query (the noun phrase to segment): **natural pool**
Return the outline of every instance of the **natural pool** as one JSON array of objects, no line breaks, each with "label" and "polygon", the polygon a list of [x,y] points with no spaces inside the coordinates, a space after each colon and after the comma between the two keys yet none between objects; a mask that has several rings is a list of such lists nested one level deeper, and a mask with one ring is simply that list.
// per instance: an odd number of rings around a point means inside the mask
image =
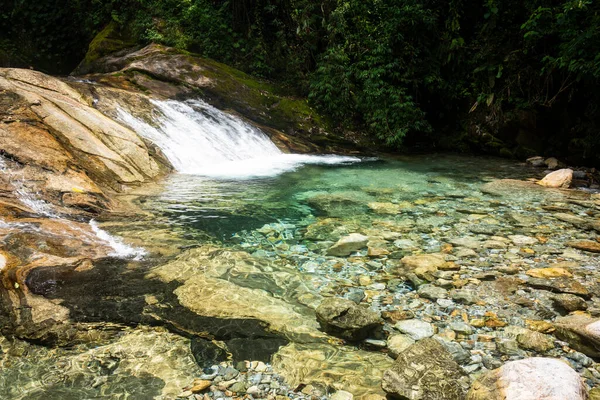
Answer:
[{"label": "natural pool", "polygon": [[[107,259],[86,270],[39,268],[28,277],[29,290],[53,302],[70,315],[53,347],[3,339],[0,343],[0,399],[121,399],[235,397],[248,393],[255,398],[283,395],[299,398],[321,397],[336,390],[347,390],[357,397],[382,396],[381,377],[403,346],[435,333],[464,371],[464,388],[483,371],[496,368],[506,361],[541,355],[565,359],[591,387],[600,383],[600,364],[536,327],[573,311],[599,312],[597,297],[599,257],[566,244],[575,240],[595,240],[596,234],[585,224],[600,215],[600,199],[592,193],[544,189],[522,181],[540,177],[542,171],[508,160],[447,155],[423,155],[365,160],[338,165],[307,165],[273,176],[212,178],[175,173],[154,187],[128,193],[126,198],[142,210],[134,215],[105,221],[100,225],[133,246],[144,247],[149,254],[142,260]],[[324,298],[342,297],[382,315],[382,326],[357,342],[346,342],[323,331],[314,312]],[[345,256],[327,255],[337,240],[354,232],[369,238],[365,245]],[[433,253],[442,260],[438,267],[417,271],[407,268],[403,258]],[[565,270],[559,280],[531,272],[548,266]],[[560,295],[572,295],[584,302],[573,310],[566,310]],[[534,347],[519,339],[532,332],[543,334]],[[211,386],[192,394],[194,379],[212,382]],[[407,328],[404,322],[417,320],[423,324]],[[222,363],[214,374],[210,367]]]}]

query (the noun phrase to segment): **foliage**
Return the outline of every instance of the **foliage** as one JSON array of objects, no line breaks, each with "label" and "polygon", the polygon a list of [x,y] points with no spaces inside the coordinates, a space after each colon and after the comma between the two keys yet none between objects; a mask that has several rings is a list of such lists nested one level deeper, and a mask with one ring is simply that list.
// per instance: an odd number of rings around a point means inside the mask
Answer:
[{"label": "foliage", "polygon": [[598,136],[600,113],[598,86],[600,78],[600,3],[596,0],[304,0],[43,0],[36,2],[14,0],[0,10],[0,62],[9,54],[39,68],[65,73],[80,60],[93,36],[112,21],[129,30],[132,40],[142,44],[153,41],[198,53],[232,65],[252,74],[274,80],[300,94],[309,96],[312,103],[341,128],[367,132],[388,145],[399,146],[404,139],[434,141],[442,135],[459,133],[471,125],[477,125],[489,135],[502,135],[502,124],[522,111],[537,114],[542,138],[553,149],[585,148],[587,155],[600,148]]}]

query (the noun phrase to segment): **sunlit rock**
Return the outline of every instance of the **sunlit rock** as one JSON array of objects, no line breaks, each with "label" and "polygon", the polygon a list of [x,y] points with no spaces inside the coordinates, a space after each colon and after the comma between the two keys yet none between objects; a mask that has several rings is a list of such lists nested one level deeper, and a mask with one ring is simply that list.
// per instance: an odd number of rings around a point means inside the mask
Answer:
[{"label": "sunlit rock", "polygon": [[324,330],[333,335],[349,340],[358,340],[363,339],[373,332],[383,321],[379,314],[365,307],[356,305],[353,301],[341,298],[326,298],[319,306],[316,310],[317,318]]},{"label": "sunlit rock", "polygon": [[291,386],[296,386],[300,384],[310,384],[322,387],[330,386],[337,390],[342,390],[350,392],[357,398],[361,399],[370,394],[384,394],[381,388],[381,381],[384,370],[391,367],[393,360],[384,354],[359,350],[349,347],[332,345],[321,343],[313,343],[303,344],[293,343],[281,348],[273,357],[273,365],[274,371],[282,375]]},{"label": "sunlit rock", "polygon": [[573,177],[573,170],[569,169],[561,169],[548,174],[544,177],[538,184],[545,187],[554,188],[568,188],[571,184]]},{"label": "sunlit rock", "polygon": [[434,339],[423,339],[401,352],[391,368],[385,371],[382,381],[382,389],[392,396],[403,399],[420,400],[434,399],[447,400],[458,400],[464,397],[465,389],[463,380],[464,372],[443,345]]},{"label": "sunlit rock", "polygon": [[368,242],[368,237],[357,233],[353,233],[349,235],[344,237],[343,237],[331,247],[327,251],[327,255],[338,256],[346,256],[351,254],[366,247]]},{"label": "sunlit rock", "polygon": [[467,396],[467,400],[536,400],[540,399],[555,400],[587,400],[587,390],[578,374],[565,362],[556,359],[544,358],[529,358],[522,360],[514,361],[507,363],[498,369],[488,372],[474,382]]}]

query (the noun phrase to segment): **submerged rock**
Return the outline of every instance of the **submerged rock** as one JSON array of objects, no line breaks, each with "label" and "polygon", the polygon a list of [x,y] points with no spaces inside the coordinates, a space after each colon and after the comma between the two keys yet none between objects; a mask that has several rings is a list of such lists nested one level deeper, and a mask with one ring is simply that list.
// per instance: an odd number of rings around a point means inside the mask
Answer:
[{"label": "submerged rock", "polygon": [[358,398],[365,398],[370,395],[384,395],[381,385],[382,376],[384,371],[392,366],[393,360],[385,354],[360,350],[351,347],[341,346],[335,346],[323,343],[291,343],[278,351],[273,357],[273,367],[274,371],[285,377],[287,382],[292,386],[303,384],[324,387],[331,387],[336,390],[343,390],[351,393]]},{"label": "submerged rock", "polygon": [[361,249],[366,247],[368,242],[368,237],[357,233],[353,233],[349,235],[342,238],[336,243],[328,249],[327,254],[334,256],[346,256],[351,254]]},{"label": "submerged rock", "polygon": [[571,347],[591,357],[600,357],[600,319],[595,319],[581,315],[574,315],[556,319],[554,326],[556,330],[555,335],[560,339],[568,342]]},{"label": "submerged rock", "polygon": [[408,320],[403,320],[396,323],[395,328],[401,332],[409,336],[416,341],[433,336],[435,332],[432,324],[416,319],[410,319]]},{"label": "submerged rock", "polygon": [[529,358],[522,360],[509,362],[501,367],[485,374],[474,382],[467,396],[467,400],[587,400],[587,390],[578,374],[566,363],[556,359],[544,358]]},{"label": "submerged rock", "polygon": [[379,314],[365,307],[358,306],[353,301],[341,298],[326,298],[316,310],[317,318],[324,330],[333,335],[349,340],[354,341],[363,339],[369,336],[383,321]]},{"label": "submerged rock", "polygon": [[464,373],[460,367],[453,359],[451,354],[436,339],[424,339],[411,346],[399,355],[392,367],[384,372],[382,383],[382,389],[390,395],[401,399],[422,400],[428,400],[432,399],[443,400],[459,400],[464,398],[465,390],[462,384]]},{"label": "submerged rock", "polygon": [[538,184],[545,187],[554,188],[568,188],[571,184],[573,177],[573,170],[569,169],[561,169],[548,174],[544,177]]}]

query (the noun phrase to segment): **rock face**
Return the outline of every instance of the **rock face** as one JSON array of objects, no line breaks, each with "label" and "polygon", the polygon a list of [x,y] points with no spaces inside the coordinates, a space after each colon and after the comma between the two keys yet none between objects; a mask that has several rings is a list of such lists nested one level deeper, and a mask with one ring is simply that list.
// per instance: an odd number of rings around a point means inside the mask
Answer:
[{"label": "rock face", "polygon": [[134,132],[117,123],[90,106],[81,94],[63,81],[35,71],[15,69],[0,69],[0,88],[3,92],[0,108],[3,122],[0,127],[0,149],[4,156],[19,163],[28,181],[40,181],[37,192],[46,193],[58,204],[63,194],[88,193],[102,200],[102,187],[118,191],[125,185],[141,183],[151,180],[168,171],[164,160],[156,156],[140,137]]},{"label": "rock face", "polygon": [[490,371],[474,382],[467,396],[467,400],[583,400],[587,399],[587,390],[578,374],[566,363],[556,359],[544,358],[530,358],[522,360],[510,362],[495,370]]},{"label": "rock face", "polygon": [[554,325],[556,329],[555,335],[562,340],[568,342],[571,347],[591,357],[600,357],[600,319],[595,319],[584,316],[575,315],[557,319]]},{"label": "rock face", "polygon": [[538,184],[545,187],[554,188],[568,188],[570,185],[573,178],[573,170],[569,169],[561,169],[548,174],[544,177]]},{"label": "rock face", "polygon": [[459,400],[464,398],[464,389],[461,383],[464,373],[460,367],[453,359],[450,353],[436,339],[424,339],[411,346],[399,355],[392,367],[384,373],[382,383],[383,390],[390,395],[401,399],[420,400]]},{"label": "rock face", "polygon": [[318,320],[325,331],[333,335],[349,340],[358,340],[363,339],[367,336],[383,322],[380,315],[364,307],[359,306],[352,301],[340,298],[326,298],[316,310]]},{"label": "rock face", "polygon": [[346,256],[351,254],[367,246],[368,241],[368,237],[357,233],[353,233],[349,235],[342,238],[336,243],[328,249],[327,254],[334,256]]}]

